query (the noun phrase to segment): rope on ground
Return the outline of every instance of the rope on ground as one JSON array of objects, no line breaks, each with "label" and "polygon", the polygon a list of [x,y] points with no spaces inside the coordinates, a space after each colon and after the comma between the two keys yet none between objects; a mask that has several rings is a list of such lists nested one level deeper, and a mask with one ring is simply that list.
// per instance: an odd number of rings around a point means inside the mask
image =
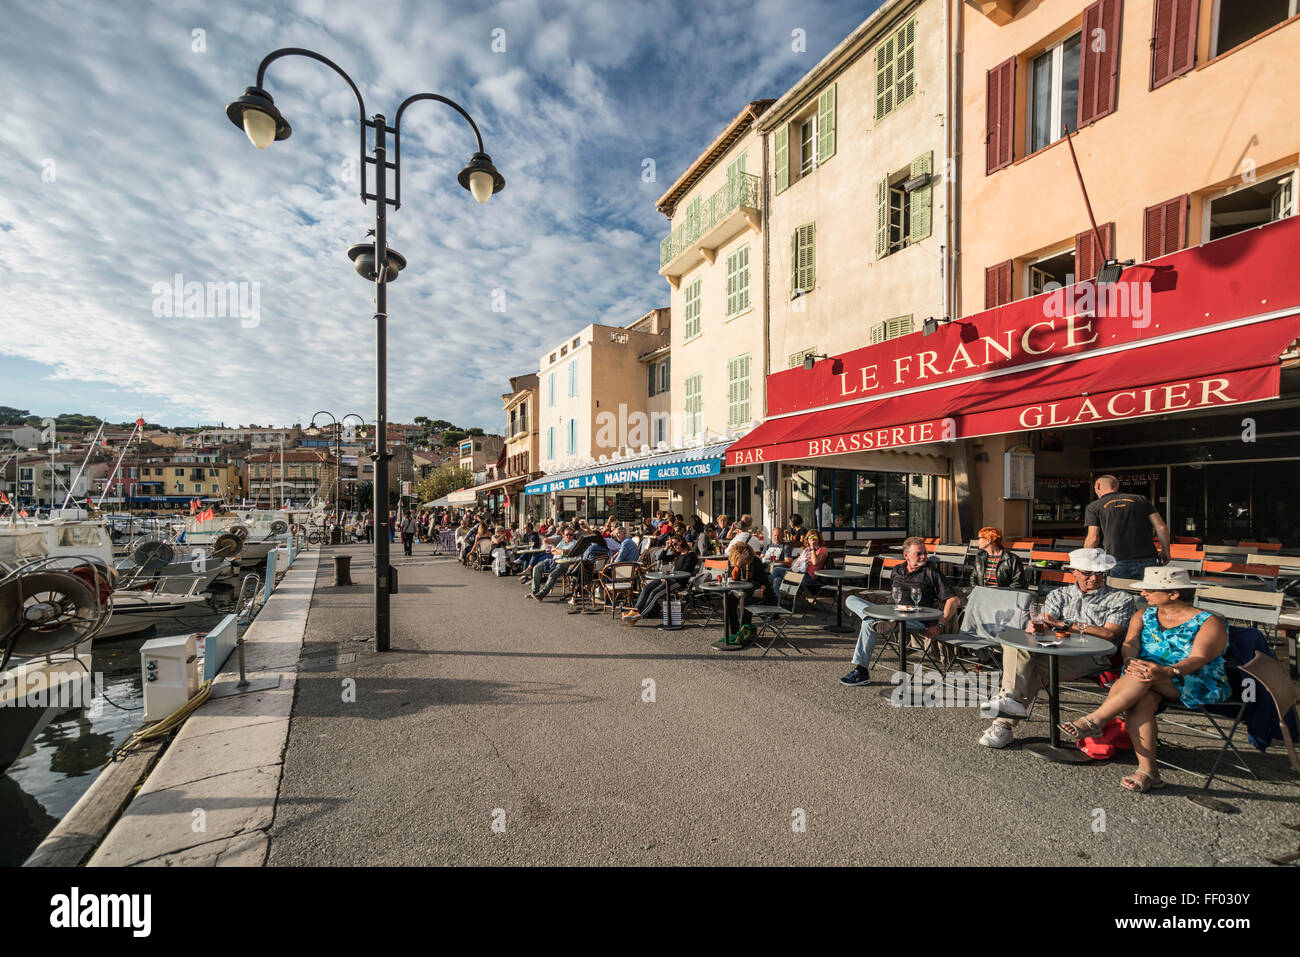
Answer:
[{"label": "rope on ground", "polygon": [[143,726],[135,731],[114,753],[113,760],[119,760],[148,741],[167,735],[185,722],[189,716],[212,696],[212,678],[204,681],[195,694],[185,704],[163,719]]}]

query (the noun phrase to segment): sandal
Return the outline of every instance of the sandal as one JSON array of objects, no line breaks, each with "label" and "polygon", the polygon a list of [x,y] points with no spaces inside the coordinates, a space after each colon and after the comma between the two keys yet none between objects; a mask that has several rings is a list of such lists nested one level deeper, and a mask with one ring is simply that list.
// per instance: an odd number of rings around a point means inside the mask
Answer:
[{"label": "sandal", "polygon": [[1076,739],[1099,736],[1103,730],[1103,726],[1088,718],[1082,717],[1070,722],[1063,722],[1057,726],[1061,732]]},{"label": "sandal", "polygon": [[[1121,786],[1127,790],[1140,793],[1165,787],[1166,783],[1156,774],[1138,769],[1121,779]],[[1139,774],[1143,778],[1137,778]]]}]

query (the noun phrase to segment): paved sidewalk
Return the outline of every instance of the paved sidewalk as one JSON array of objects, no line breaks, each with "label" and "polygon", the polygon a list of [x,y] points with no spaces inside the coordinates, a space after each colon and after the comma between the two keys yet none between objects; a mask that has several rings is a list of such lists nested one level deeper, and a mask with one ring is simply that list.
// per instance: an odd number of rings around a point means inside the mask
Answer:
[{"label": "paved sidewalk", "polygon": [[[300,554],[245,634],[246,673],[250,681],[279,675],[278,688],[209,700],[188,719],[90,861],[89,866],[155,865],[164,866],[262,865],[266,858],[268,829],[273,816],[294,693],[296,669],[316,575],[319,549],[310,549]],[[237,657],[233,654],[223,675],[237,673]]]},{"label": "paved sidewalk", "polygon": [[[268,859],[269,864],[1260,864],[1295,847],[1300,795],[1280,753],[1247,756],[1269,781],[1253,795],[1217,781],[1211,793],[1239,807],[1241,814],[1220,814],[1187,801],[1188,787],[1137,796],[1119,788],[1132,758],[1080,767],[1047,764],[1021,750],[989,751],[975,742],[988,723],[972,708],[896,708],[880,695],[892,669],[883,661],[870,688],[841,687],[854,636],[823,632],[824,617],[793,630],[807,636],[807,656],[716,652],[708,646],[721,627],[660,633],[651,624],[627,627],[601,615],[569,615],[559,601],[531,602],[517,580],[468,571],[424,545],[409,560],[397,554],[401,592],[393,598],[393,652],[376,656],[369,643],[372,572],[368,548],[352,548],[355,588],[334,588],[323,560],[310,615]],[[1019,734],[1045,736],[1041,718]],[[344,701],[347,679],[355,680],[355,701]]]}]

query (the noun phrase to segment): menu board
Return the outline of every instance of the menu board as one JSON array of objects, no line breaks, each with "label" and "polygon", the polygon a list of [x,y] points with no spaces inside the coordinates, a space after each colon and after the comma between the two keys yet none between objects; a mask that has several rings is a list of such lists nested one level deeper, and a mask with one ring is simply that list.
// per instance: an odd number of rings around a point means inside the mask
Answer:
[{"label": "menu board", "polygon": [[1010,450],[1004,454],[1004,489],[1003,498],[1009,500],[1032,500],[1034,492],[1035,455],[1031,452]]},{"label": "menu board", "polygon": [[638,496],[634,493],[616,493],[614,514],[617,519],[624,522],[634,521],[640,517],[640,505],[638,501]]}]

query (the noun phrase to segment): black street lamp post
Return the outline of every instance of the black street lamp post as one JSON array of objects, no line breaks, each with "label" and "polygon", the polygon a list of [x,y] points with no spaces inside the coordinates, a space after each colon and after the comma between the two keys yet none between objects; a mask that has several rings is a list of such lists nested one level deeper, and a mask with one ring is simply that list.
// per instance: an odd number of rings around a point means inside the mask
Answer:
[{"label": "black street lamp post", "polygon": [[341,542],[341,439],[342,435],[341,424],[354,416],[364,427],[365,421],[358,413],[348,413],[340,420],[336,419],[331,412],[323,410],[314,414],[311,420],[310,427],[314,428],[316,417],[322,415],[330,417],[334,427],[335,462],[334,463],[335,479],[334,488],[335,534]]},{"label": "black street lamp post", "polygon": [[[390,630],[389,601],[394,575],[389,563],[388,470],[386,395],[386,287],[406,264],[406,259],[386,245],[386,208],[400,209],[401,176],[400,161],[400,126],[403,110],[418,100],[433,100],[451,107],[471,125],[478,146],[457,180],[481,204],[504,187],[504,179],[483,149],[482,137],[472,117],[453,100],[433,93],[412,94],[399,105],[393,126],[389,127],[383,114],[376,114],[367,121],[364,101],[355,83],[337,64],[315,52],[299,48],[283,48],[268,54],[258,67],[256,85],[245,89],[243,96],[227,105],[227,117],[245,131],[254,146],[261,150],[291,135],[291,128],[263,87],[267,67],[282,56],[297,55],[320,61],[344,78],[357,99],[359,110],[359,160],[362,201],[375,203],[374,240],[351,247],[347,252],[359,274],[375,283],[376,388],[376,448],[372,456],[375,466],[373,501],[375,512],[374,564],[375,568],[375,638],[377,651],[388,651]],[[375,132],[372,156],[365,154],[367,127]],[[374,193],[367,190],[367,164],[374,164]],[[393,136],[394,161],[387,160],[387,139]],[[389,197],[387,171],[394,173],[394,195]]]}]

